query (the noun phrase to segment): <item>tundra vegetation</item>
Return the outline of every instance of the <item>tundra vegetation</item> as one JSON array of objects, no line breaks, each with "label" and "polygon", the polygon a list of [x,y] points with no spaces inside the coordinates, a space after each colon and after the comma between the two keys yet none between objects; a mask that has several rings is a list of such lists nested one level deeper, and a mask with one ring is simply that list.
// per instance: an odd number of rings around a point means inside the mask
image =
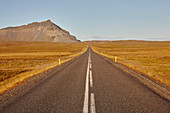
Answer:
[{"label": "tundra vegetation", "polygon": [[66,43],[46,42],[1,42],[0,45],[0,93],[10,88],[29,77],[33,76],[42,72],[58,65],[59,58],[61,59],[61,63],[65,62],[73,58],[78,55],[83,54],[86,50],[88,45],[84,43]]},{"label": "tundra vegetation", "polygon": [[170,87],[170,41],[110,41],[106,41],[104,42],[93,42],[91,45],[92,49],[96,52],[101,54],[102,52],[102,55],[112,59],[114,59],[115,56],[117,56],[118,63],[125,65],[130,68],[146,75],[152,79],[153,79],[160,82],[169,87]]}]

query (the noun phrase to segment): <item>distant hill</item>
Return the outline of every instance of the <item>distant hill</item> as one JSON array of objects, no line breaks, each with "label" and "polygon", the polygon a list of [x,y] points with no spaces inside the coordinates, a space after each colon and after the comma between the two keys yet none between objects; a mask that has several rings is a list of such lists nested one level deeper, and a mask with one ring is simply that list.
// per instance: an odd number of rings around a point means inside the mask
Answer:
[{"label": "distant hill", "polygon": [[51,20],[46,20],[48,21],[40,22],[34,22],[30,24],[16,27],[9,27],[1,29],[0,30],[0,42],[18,41],[37,41],[54,42],[79,42],[76,38],[75,36],[69,35],[71,34],[67,31],[63,29],[51,22]]}]

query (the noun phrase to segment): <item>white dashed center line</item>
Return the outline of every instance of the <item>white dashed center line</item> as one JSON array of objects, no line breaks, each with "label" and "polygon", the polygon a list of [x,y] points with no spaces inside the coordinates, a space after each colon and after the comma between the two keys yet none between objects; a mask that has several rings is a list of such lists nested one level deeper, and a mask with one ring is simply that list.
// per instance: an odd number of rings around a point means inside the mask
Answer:
[{"label": "white dashed center line", "polygon": [[93,87],[93,83],[92,74],[92,70],[90,70],[90,87],[92,88]]},{"label": "white dashed center line", "polygon": [[[83,109],[83,113],[88,113],[89,112],[88,107],[89,109],[89,101],[88,103],[89,97],[89,74],[90,76],[90,88],[93,88],[93,84],[92,71],[91,56],[90,52],[89,51],[88,63],[87,67],[86,80],[85,89],[84,104]],[[96,113],[95,108],[95,102],[94,93],[91,92],[90,95],[91,99],[90,97],[90,112],[92,113]]]},{"label": "white dashed center line", "polygon": [[94,93],[91,93],[91,105],[90,110],[91,108],[91,113],[96,113],[95,108],[95,102],[94,97]]}]

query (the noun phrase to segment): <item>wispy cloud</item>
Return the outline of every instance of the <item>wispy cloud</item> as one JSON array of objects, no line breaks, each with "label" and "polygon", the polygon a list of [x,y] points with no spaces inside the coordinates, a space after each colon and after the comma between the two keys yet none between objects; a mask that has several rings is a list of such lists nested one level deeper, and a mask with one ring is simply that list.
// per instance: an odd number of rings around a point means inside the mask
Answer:
[{"label": "wispy cloud", "polygon": [[140,38],[142,37],[138,38],[140,37],[133,37],[119,36],[99,36],[95,35],[97,36],[85,36],[81,37],[82,41],[91,40],[141,40],[156,41],[170,41],[170,37],[159,37],[161,38],[157,37],[152,37],[148,38],[146,37]]},{"label": "wispy cloud", "polygon": [[[93,36],[89,37],[89,39],[94,40],[140,40],[137,38],[130,37],[122,36]],[[144,39],[139,39],[142,40]]]},{"label": "wispy cloud", "polygon": [[125,39],[125,37],[119,36],[91,36],[91,40],[92,39],[96,40],[94,39],[99,40],[97,39],[104,40],[114,40],[121,39]]},{"label": "wispy cloud", "polygon": [[170,37],[163,37],[159,38],[144,38],[144,40],[159,41],[170,41]]}]

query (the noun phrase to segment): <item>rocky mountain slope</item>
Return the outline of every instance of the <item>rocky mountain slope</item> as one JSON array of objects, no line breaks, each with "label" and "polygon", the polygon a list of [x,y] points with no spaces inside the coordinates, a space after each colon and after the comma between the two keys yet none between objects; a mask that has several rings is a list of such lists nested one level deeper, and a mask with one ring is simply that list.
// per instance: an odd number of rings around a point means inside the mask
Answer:
[{"label": "rocky mountain slope", "polygon": [[67,31],[61,28],[53,23],[49,20],[42,22],[34,22],[30,24],[17,27],[9,27],[1,29],[0,30],[0,42],[18,41],[38,41],[55,42],[78,42],[78,41],[75,36],[69,35],[71,34]]}]

